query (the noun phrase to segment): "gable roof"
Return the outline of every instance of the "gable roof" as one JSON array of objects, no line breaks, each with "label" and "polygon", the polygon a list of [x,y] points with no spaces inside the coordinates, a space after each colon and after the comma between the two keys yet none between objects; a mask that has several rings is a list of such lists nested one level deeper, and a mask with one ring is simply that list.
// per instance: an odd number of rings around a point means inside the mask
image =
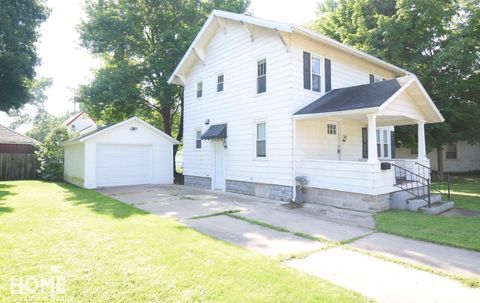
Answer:
[{"label": "gable roof", "polygon": [[39,142],[27,136],[21,134],[9,128],[2,125],[0,125],[0,144],[34,144],[39,143]]},{"label": "gable roof", "polygon": [[367,108],[378,107],[386,101],[397,91],[401,88],[401,86],[397,79],[393,79],[369,84],[348,87],[332,90],[295,113],[294,115],[302,115],[332,112]]},{"label": "gable roof", "polygon": [[305,28],[292,24],[278,22],[250,16],[222,11],[218,10],[214,10],[209,17],[197,35],[170,77],[167,83],[172,84],[184,85],[184,77],[188,72],[190,65],[199,57],[203,55],[201,50],[207,43],[209,39],[217,30],[223,27],[222,20],[231,20],[240,22],[242,24],[248,24],[270,29],[278,32],[289,33],[297,33],[321,43],[328,45],[336,49],[347,53],[395,72],[402,76],[412,74],[401,68],[373,56],[341,43],[335,40]]},{"label": "gable roof", "polygon": [[66,120],[62,125],[67,126],[77,119],[78,118],[85,112],[83,111],[82,111],[78,113],[74,115],[73,115]]},{"label": "gable roof", "polygon": [[424,118],[410,116],[405,113],[398,113],[399,116],[406,116],[407,118],[423,120],[427,123],[436,123],[443,122],[444,118],[432,100],[419,81],[415,76],[407,76],[389,80],[332,90],[298,111],[293,116],[294,119],[305,118],[312,116],[326,116],[336,114],[344,115],[376,113],[380,115],[397,115],[397,110],[390,106],[393,102],[396,102],[402,94],[407,94],[410,99],[422,114]]},{"label": "gable roof", "polygon": [[140,123],[170,141],[174,144],[180,144],[180,142],[150,124],[135,116],[128,119],[115,124],[113,124],[97,128],[91,132],[86,133],[67,141],[62,144],[67,145],[83,142],[92,138],[98,135],[109,131],[127,123],[131,121],[135,121]]}]

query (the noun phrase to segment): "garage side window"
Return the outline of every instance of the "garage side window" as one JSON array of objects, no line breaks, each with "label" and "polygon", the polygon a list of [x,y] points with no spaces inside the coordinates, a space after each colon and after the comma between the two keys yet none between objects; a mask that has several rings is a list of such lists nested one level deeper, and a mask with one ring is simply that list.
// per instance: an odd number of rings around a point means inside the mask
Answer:
[{"label": "garage side window", "polygon": [[196,149],[200,149],[201,147],[201,132],[200,130],[196,130],[195,133],[195,139],[196,137],[195,143],[195,147]]},{"label": "garage side window", "polygon": [[446,159],[457,159],[457,146],[454,142],[454,144],[448,144],[446,147]]}]

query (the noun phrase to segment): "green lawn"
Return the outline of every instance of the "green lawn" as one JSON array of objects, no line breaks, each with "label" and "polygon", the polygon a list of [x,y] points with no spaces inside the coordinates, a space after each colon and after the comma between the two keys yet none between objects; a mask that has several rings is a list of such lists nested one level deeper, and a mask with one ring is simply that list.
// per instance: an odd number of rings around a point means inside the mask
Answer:
[{"label": "green lawn", "polygon": [[[115,302],[362,302],[367,300],[357,294],[287,267],[275,261],[201,234],[175,221],[160,218],[91,191],[67,185],[32,181],[17,182],[0,182],[0,302],[100,302],[104,301]],[[10,281],[11,277],[48,276],[55,265],[60,275],[66,275],[67,292],[63,294],[38,293],[26,295],[10,294]]]},{"label": "green lawn", "polygon": [[[480,231],[480,217],[447,217],[427,215],[423,214],[404,211],[389,211],[376,215],[377,230],[384,232],[401,235],[412,238],[464,248],[480,251],[480,238],[477,233]],[[453,177],[451,186],[452,198],[455,203],[455,207],[478,211],[480,211],[480,177]]]}]

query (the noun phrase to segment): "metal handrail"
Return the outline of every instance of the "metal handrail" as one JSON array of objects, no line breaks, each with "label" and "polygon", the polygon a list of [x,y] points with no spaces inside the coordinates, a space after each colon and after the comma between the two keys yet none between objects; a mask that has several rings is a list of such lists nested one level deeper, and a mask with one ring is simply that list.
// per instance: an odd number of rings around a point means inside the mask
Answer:
[{"label": "metal handrail", "polygon": [[[416,197],[425,201],[428,203],[428,207],[432,207],[431,206],[430,179],[420,175],[396,164],[392,163],[394,170],[396,181],[395,187],[396,186],[410,193]],[[400,183],[396,182],[401,178],[405,177],[406,185],[404,186]],[[408,188],[408,182],[416,183],[416,187]],[[407,173],[415,177],[415,179],[407,180]],[[422,186],[422,195],[420,195],[419,186]],[[425,185],[427,187],[427,191],[425,194]],[[399,173],[397,176],[397,169]],[[423,180],[424,182],[419,181]]]},{"label": "metal handrail", "polygon": [[[447,175],[447,195],[449,202],[451,199],[451,180],[450,175]],[[415,162],[415,164],[423,168],[424,175],[425,173],[425,169],[427,170],[430,177],[431,179],[432,173],[432,169],[429,167],[418,162]],[[431,187],[437,192],[441,194],[442,194],[442,189],[437,189],[436,185]]]}]

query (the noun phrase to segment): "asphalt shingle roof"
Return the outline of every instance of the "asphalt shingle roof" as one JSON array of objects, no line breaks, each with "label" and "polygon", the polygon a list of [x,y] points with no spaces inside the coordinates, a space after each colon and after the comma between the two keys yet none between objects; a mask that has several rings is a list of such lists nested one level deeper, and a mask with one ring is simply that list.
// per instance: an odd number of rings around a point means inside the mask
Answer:
[{"label": "asphalt shingle roof", "polygon": [[389,99],[394,93],[400,89],[401,85],[396,79],[367,84],[337,89],[332,90],[315,101],[311,103],[295,113],[294,115],[303,115],[312,114],[333,112],[351,110],[381,106],[385,101]]},{"label": "asphalt shingle roof", "polygon": [[0,144],[33,144],[37,142],[37,141],[31,138],[24,135],[20,134],[13,130],[7,127],[0,125]]}]

